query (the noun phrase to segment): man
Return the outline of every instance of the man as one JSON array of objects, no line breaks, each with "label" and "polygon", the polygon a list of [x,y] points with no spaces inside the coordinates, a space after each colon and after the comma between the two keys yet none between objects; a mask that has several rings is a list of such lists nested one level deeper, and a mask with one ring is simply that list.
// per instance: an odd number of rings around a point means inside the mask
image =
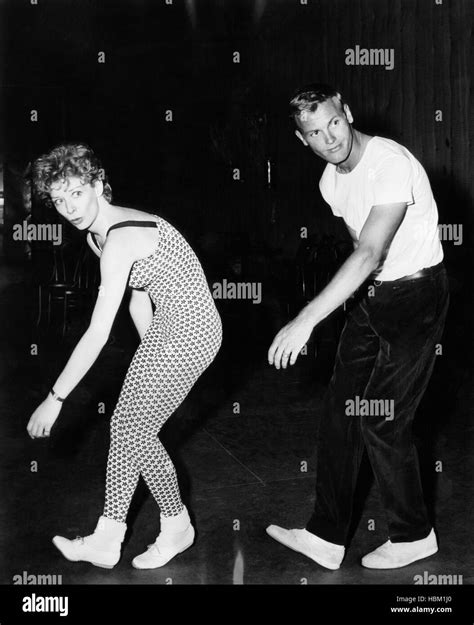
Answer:
[{"label": "man", "polygon": [[389,540],[362,559],[362,566],[378,569],[398,568],[435,553],[438,549],[436,537],[427,516],[422,492],[417,455],[411,432],[414,415],[431,375],[448,307],[449,296],[442,249],[438,234],[438,213],[427,176],[422,166],[406,148],[391,140],[365,134],[352,127],[353,115],[337,91],[327,85],[315,84],[299,89],[290,102],[297,137],[318,156],[328,162],[320,181],[320,191],[336,216],[342,217],[354,242],[354,251],[323,290],[291,321],[276,335],[268,354],[269,362],[278,369],[293,365],[314,327],[357,291],[340,338],[333,375],[328,388],[325,410],[320,422],[317,453],[315,510],[305,529],[284,529],[271,524],[266,532],[280,542],[330,569],[338,569],[343,559],[352,509],[353,496],[364,446],[367,450],[386,513]]}]

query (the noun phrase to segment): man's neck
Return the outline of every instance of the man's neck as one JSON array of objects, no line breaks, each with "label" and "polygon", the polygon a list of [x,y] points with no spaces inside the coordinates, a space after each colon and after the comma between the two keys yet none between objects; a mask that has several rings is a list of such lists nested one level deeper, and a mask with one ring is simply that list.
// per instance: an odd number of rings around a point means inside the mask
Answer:
[{"label": "man's neck", "polygon": [[336,169],[338,173],[346,174],[353,170],[363,157],[367,143],[372,137],[354,129],[352,130],[352,145],[351,150],[347,158],[342,162],[336,165]]}]

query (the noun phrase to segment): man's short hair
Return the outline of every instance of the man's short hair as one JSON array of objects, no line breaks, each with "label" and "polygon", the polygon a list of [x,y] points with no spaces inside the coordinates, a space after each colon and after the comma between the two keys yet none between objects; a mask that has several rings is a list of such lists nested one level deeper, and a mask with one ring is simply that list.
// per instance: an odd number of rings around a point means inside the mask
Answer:
[{"label": "man's short hair", "polygon": [[340,100],[341,111],[343,111],[344,103],[340,94],[335,88],[327,84],[321,83],[312,83],[299,88],[297,90],[290,99],[290,116],[294,121],[301,116],[302,112],[310,113],[314,112],[317,108],[319,104],[331,98],[335,97]]}]

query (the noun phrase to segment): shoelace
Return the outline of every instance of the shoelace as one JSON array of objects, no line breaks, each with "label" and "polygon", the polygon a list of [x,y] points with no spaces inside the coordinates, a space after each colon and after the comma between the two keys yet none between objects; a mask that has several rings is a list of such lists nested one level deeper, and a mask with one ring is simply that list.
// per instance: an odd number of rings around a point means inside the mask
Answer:
[{"label": "shoelace", "polygon": [[75,537],[74,542],[77,542],[84,543],[84,537],[78,536],[76,536],[76,539]]},{"label": "shoelace", "polygon": [[[153,544],[148,545],[147,548],[148,551],[155,551],[159,554],[161,555],[159,544],[160,536],[163,541],[163,537],[160,535]],[[165,547],[166,549],[166,544]]]}]

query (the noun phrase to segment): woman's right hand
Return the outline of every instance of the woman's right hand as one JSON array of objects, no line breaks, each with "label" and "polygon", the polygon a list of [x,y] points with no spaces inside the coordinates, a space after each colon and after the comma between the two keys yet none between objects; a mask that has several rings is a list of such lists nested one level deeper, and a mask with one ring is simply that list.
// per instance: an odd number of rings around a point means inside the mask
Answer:
[{"label": "woman's right hand", "polygon": [[52,396],[48,396],[38,407],[33,413],[29,421],[27,428],[28,434],[32,439],[39,438],[49,437],[51,429],[55,422],[59,414],[62,407],[62,403],[55,400]]}]

